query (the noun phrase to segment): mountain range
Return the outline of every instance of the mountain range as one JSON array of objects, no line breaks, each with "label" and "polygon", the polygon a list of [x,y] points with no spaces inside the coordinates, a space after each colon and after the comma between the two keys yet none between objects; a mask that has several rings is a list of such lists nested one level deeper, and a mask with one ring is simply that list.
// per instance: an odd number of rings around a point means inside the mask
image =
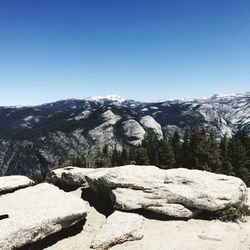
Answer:
[{"label": "mountain range", "polygon": [[92,97],[81,100],[76,99],[61,100],[56,102],[35,106],[21,107],[0,107],[0,176],[18,174],[30,176],[35,172],[39,172],[58,163],[62,158],[73,157],[86,153],[92,155],[97,149],[106,145],[111,149],[133,146],[141,143],[146,134],[153,133],[160,139],[177,131],[182,136],[187,129],[202,128],[209,132],[213,132],[219,137],[225,135],[229,137],[237,131],[243,129],[250,133],[250,91],[243,94],[215,95],[208,98],[201,98],[193,99],[189,98],[152,102],[142,102],[131,100],[126,100],[118,96]]}]

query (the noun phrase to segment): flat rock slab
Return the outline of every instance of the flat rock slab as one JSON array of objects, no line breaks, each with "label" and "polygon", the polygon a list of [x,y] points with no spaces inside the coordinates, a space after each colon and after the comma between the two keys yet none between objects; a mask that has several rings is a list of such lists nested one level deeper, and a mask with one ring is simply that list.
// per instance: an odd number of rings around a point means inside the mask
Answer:
[{"label": "flat rock slab", "polygon": [[247,203],[247,189],[245,183],[240,179],[235,177],[223,175],[197,170],[191,170],[182,168],[165,170],[152,166],[143,166],[129,165],[126,166],[111,168],[89,173],[85,176],[90,188],[99,193],[107,197],[113,204],[116,209],[128,211],[128,210],[143,209],[170,216],[181,218],[190,218],[194,216],[196,211],[209,211],[214,212],[232,206],[240,206]]},{"label": "flat rock slab", "polygon": [[143,234],[142,234],[141,230],[143,223],[143,218],[141,215],[116,211],[108,217],[106,222],[95,236],[93,241],[91,247],[95,249],[102,250],[108,249],[113,246],[128,241],[138,240],[143,238]]},{"label": "flat rock slab", "polygon": [[162,221],[145,219],[143,225],[142,232],[144,236],[140,241],[126,242],[120,245],[113,246],[110,250],[161,250],[165,249],[174,250],[195,250],[199,249],[206,250],[250,250],[250,223],[228,223],[217,221],[196,220],[192,219],[185,221],[178,220],[174,221]]},{"label": "flat rock slab", "polygon": [[8,215],[8,218],[0,219],[0,250],[14,249],[42,239],[49,235],[59,231],[63,228],[69,227],[83,220],[87,214],[85,206],[81,199],[65,192],[52,185],[45,183],[19,190],[10,194],[5,194],[0,197],[0,215]]},{"label": "flat rock slab", "polygon": [[[194,250],[198,249],[207,250],[250,250],[250,217],[248,222],[244,223],[228,223],[217,221],[211,221],[191,219],[187,221],[175,220],[164,221],[144,218],[142,229],[139,231],[144,235],[141,240],[129,241],[111,247],[110,250],[162,250],[166,249],[183,250]],[[105,216],[101,214],[86,202],[86,206],[88,209],[88,214],[83,229],[79,234],[63,239],[45,249],[47,250],[89,250],[94,237],[106,220]],[[80,196],[81,198],[81,189],[70,193]]]},{"label": "flat rock slab", "polygon": [[6,176],[0,177],[0,195],[6,193],[12,192],[16,190],[30,186],[34,184],[34,182],[27,177],[26,176],[14,175],[12,176]]}]

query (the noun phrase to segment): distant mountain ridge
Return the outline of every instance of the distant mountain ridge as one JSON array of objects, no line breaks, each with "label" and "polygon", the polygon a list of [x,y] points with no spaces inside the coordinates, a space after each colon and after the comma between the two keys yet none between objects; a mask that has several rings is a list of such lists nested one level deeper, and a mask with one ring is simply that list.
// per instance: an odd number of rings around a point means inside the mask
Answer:
[{"label": "distant mountain ridge", "polygon": [[155,102],[142,102],[131,100],[126,100],[120,96],[90,97],[82,100],[76,99],[61,100],[56,102],[35,106],[25,107],[0,107],[0,175],[21,174],[31,176],[34,171],[39,171],[58,162],[63,157],[76,156],[84,152],[93,153],[100,147],[107,145],[111,148],[120,149],[124,146],[136,145],[140,143],[148,132],[155,133],[159,139],[178,131],[181,135],[187,130],[198,128],[203,128],[208,132],[213,131],[219,136],[225,135],[230,136],[240,128],[250,132],[250,91],[243,94],[215,95],[209,98],[185,99]]}]

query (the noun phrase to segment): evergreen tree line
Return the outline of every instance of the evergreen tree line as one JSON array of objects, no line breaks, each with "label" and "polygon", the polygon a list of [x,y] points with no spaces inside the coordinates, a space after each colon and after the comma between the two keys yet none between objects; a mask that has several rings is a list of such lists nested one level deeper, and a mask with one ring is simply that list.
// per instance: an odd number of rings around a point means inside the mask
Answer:
[{"label": "evergreen tree line", "polygon": [[95,168],[120,166],[128,164],[149,165],[153,165],[163,169],[167,169],[183,167],[190,169],[196,169],[240,177],[250,187],[250,136],[244,131],[239,131],[230,138],[225,136],[220,139],[218,139],[214,133],[207,134],[204,130],[197,129],[186,133],[182,138],[176,131],[173,135],[162,140],[158,140],[154,134],[150,134],[143,140],[142,144],[128,148],[123,147],[122,151],[119,151],[115,148],[110,151],[106,145],[93,156],[90,160],[84,155],[67,161],[68,165],[74,165],[80,167],[91,167]]}]

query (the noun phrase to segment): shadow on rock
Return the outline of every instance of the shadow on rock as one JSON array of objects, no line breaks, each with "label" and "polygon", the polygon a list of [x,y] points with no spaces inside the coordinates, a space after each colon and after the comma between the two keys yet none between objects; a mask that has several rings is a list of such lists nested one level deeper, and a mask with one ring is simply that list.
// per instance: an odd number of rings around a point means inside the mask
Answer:
[{"label": "shadow on rock", "polygon": [[74,236],[81,232],[86,221],[87,220],[84,220],[70,227],[62,229],[62,230],[56,233],[52,234],[41,240],[34,243],[29,244],[22,247],[18,248],[18,250],[41,250],[48,247],[53,245],[59,241],[66,238]]},{"label": "shadow on rock", "polygon": [[100,195],[98,195],[93,191],[89,188],[83,188],[81,198],[85,200],[86,201],[100,213],[107,217],[113,213],[114,211],[113,205],[107,199]]},{"label": "shadow on rock", "polygon": [[146,218],[152,220],[166,221],[175,220],[182,220],[186,221],[189,219],[185,218],[178,218],[170,216],[165,215],[163,214],[159,214],[148,210],[140,209],[135,209],[137,210],[125,211],[131,213],[135,213],[141,215]]},{"label": "shadow on rock", "polygon": [[52,184],[56,186],[60,189],[66,192],[70,192],[75,190],[79,188],[81,186],[75,185],[69,185],[58,183],[54,183],[50,182],[48,183]]}]

